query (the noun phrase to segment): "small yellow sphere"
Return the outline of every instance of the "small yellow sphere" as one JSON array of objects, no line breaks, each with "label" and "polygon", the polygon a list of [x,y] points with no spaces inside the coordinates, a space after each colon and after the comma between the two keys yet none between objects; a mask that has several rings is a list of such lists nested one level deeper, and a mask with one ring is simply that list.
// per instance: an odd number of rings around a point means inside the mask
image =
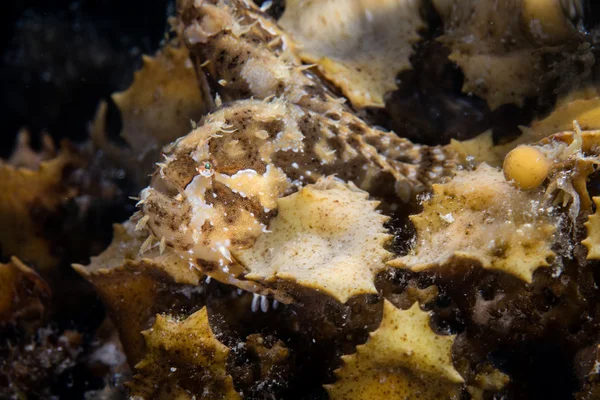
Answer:
[{"label": "small yellow sphere", "polygon": [[526,190],[535,188],[542,184],[549,172],[551,164],[543,153],[539,150],[530,146],[519,146],[511,151],[506,157],[504,161],[503,168],[504,175],[506,180],[515,184],[518,188]]}]

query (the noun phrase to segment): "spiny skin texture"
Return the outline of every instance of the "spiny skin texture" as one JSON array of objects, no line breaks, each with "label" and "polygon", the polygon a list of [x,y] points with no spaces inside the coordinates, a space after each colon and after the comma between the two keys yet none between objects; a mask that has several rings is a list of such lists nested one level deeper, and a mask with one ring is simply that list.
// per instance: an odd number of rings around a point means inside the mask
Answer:
[{"label": "spiny skin texture", "polygon": [[391,239],[383,225],[389,218],[375,212],[378,202],[368,201],[368,194],[351,185],[346,185],[331,179],[322,181],[314,185],[307,185],[295,193],[278,200],[278,214],[269,226],[271,233],[260,236],[252,248],[234,252],[234,256],[250,271],[245,278],[277,285],[279,280],[296,282],[304,287],[317,290],[329,295],[342,303],[346,303],[351,297],[366,293],[378,294],[374,284],[375,275],[385,268],[385,261],[392,256],[383,247]]},{"label": "spiny skin texture", "polygon": [[178,399],[185,400],[200,399],[204,400],[221,399],[235,400],[241,398],[234,388],[231,377],[226,373],[226,363],[230,349],[218,341],[209,325],[208,313],[205,307],[181,321],[159,314],[151,328],[142,332],[148,349],[146,357],[136,365],[137,373],[129,384],[133,397],[161,399]]},{"label": "spiny skin texture", "polygon": [[[269,101],[245,100],[236,102],[206,117],[200,127],[176,142],[166,154],[163,162],[150,187],[142,192],[142,211],[148,218],[148,225],[157,238],[167,237],[166,244],[187,251],[195,241],[192,230],[196,228],[199,242],[218,236],[218,245],[229,239],[234,247],[249,247],[275,214],[277,199],[325,176],[335,174],[342,180],[355,182],[362,189],[379,196],[393,196],[394,185],[402,176],[372,147],[361,141],[361,137],[351,132],[347,127],[313,112],[281,100]],[[193,216],[202,214],[208,218],[204,221],[191,221]],[[189,229],[179,233],[180,227],[188,225]]]},{"label": "spiny skin texture", "polygon": [[402,175],[398,180],[403,184],[396,190],[404,200],[452,174],[454,170],[454,152],[442,147],[429,147],[416,145],[391,132],[384,132],[370,127],[343,104],[345,100],[337,97],[327,90],[325,84],[302,67],[302,63],[290,49],[293,43],[274,23],[259,12],[250,2],[241,0],[203,1],[198,8],[186,0],[180,3],[180,27],[182,34],[192,53],[209,76],[218,85],[217,89],[223,100],[228,101],[250,98],[263,99],[275,96],[323,116],[327,119],[347,127],[349,131],[361,137],[364,142],[370,145]]},{"label": "spiny skin texture", "polygon": [[[219,87],[223,99],[235,100],[203,118],[198,127],[166,148],[163,158],[150,186],[141,193],[142,213],[138,216],[140,229],[147,227],[161,245],[174,248],[193,265],[198,266],[219,280],[237,284],[233,278],[244,272],[231,255],[232,251],[251,247],[258,236],[265,232],[277,209],[277,199],[325,176],[334,175],[346,182],[352,182],[375,197],[407,201],[436,182],[443,182],[453,173],[455,164],[451,150],[415,145],[391,132],[385,132],[371,128],[324,88],[323,83],[303,72],[298,60],[287,50],[287,39],[274,24],[245,1],[226,2],[181,2],[180,7],[180,27],[191,51]],[[256,291],[252,284],[243,288]]]},{"label": "spiny skin texture", "polygon": [[[433,197],[425,202],[423,214],[410,216],[417,230],[415,244],[409,254],[391,262],[390,265],[429,273],[437,283],[442,282],[459,302],[466,318],[486,332],[483,340],[498,345],[497,339],[514,342],[525,334],[530,338],[553,334],[588,318],[589,301],[593,298],[593,277],[586,261],[584,245],[588,248],[588,259],[597,259],[597,217],[592,215],[586,225],[588,237],[581,242],[585,235],[581,225],[592,210],[592,203],[589,192],[598,160],[598,131],[559,132],[541,141],[525,146],[548,160],[546,176],[538,187],[525,189],[505,180],[501,172],[483,163],[473,171],[461,171],[447,184],[433,186]],[[552,293],[552,302],[547,302],[538,292]]]},{"label": "spiny skin texture", "polygon": [[439,399],[458,399],[463,378],[455,369],[452,363],[451,350],[455,337],[436,335],[429,326],[429,313],[420,310],[418,303],[414,303],[409,310],[399,310],[386,300],[384,304],[383,319],[378,329],[370,334],[369,340],[366,344],[358,346],[355,354],[342,357],[345,365],[336,371],[337,379],[336,383],[326,387],[332,400],[407,398],[418,400]]},{"label": "spiny skin texture", "polygon": [[424,212],[410,217],[417,230],[417,239],[414,247],[408,255],[390,262],[392,266],[420,271],[442,267],[445,274],[450,270],[449,266],[459,264],[462,259],[488,269],[503,271],[531,283],[533,271],[542,266],[548,266],[547,258],[554,256],[551,247],[555,240],[554,235],[556,222],[551,216],[541,191],[526,192],[512,187],[505,180],[501,172],[486,164],[482,164],[474,171],[461,171],[448,184],[434,185],[432,198],[424,203]]},{"label": "spiny skin texture", "polygon": [[[150,187],[142,191],[142,215],[139,227],[147,226],[156,238],[219,280],[226,279],[228,275],[239,275],[240,270],[230,252],[251,247],[257,237],[265,232],[270,220],[277,215],[277,199],[325,176],[335,174],[344,181],[352,181],[368,192],[381,196],[394,196],[393,189],[398,175],[372,147],[361,142],[359,137],[348,132],[347,128],[318,114],[280,100],[268,102],[247,100],[239,101],[208,116],[200,127],[176,142],[167,154]],[[224,278],[216,275],[217,270],[224,271]]]}]

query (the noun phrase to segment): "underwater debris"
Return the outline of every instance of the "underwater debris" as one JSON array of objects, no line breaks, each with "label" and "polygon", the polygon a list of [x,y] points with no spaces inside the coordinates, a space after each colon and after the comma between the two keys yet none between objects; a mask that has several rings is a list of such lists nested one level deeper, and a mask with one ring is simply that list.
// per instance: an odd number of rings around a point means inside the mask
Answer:
[{"label": "underwater debris", "polygon": [[31,335],[20,343],[11,343],[2,349],[3,356],[0,360],[0,379],[2,383],[0,387],[0,397],[7,398],[15,398],[31,396],[38,396],[42,398],[50,398],[53,392],[52,387],[58,384],[58,380],[61,374],[77,365],[82,349],[83,336],[75,331],[69,330],[62,332],[58,332],[50,327],[42,327],[37,330],[35,335]]},{"label": "underwater debris", "polygon": [[[561,2],[545,2],[513,0],[500,1],[492,0],[478,1],[434,0],[433,4],[443,21],[445,31],[438,40],[450,48],[451,52],[449,59],[458,64],[465,76],[463,93],[472,93],[485,99],[492,110],[506,103],[523,106],[525,98],[540,95],[550,87],[561,87],[553,81],[557,79],[565,84],[576,85],[589,71],[596,60],[583,36],[577,28],[577,19],[582,17],[576,15],[574,24],[571,17],[563,12]],[[563,91],[568,93],[572,86]],[[547,59],[552,59],[551,63],[547,64]],[[586,71],[581,73],[577,68]]]},{"label": "underwater debris", "polygon": [[582,390],[575,394],[575,400],[590,400],[597,399],[600,394],[600,346],[594,345],[582,350],[583,356],[588,359],[581,361],[582,366],[588,366],[587,370],[582,371],[583,375],[580,380],[583,381]]},{"label": "underwater debris", "polygon": [[[252,386],[244,391],[244,398],[248,398],[265,391],[265,387],[275,390],[286,386],[293,368],[293,360],[289,350],[282,341],[272,336],[267,336],[257,333],[252,334],[247,337],[243,347],[236,349],[244,351],[246,364],[242,367],[238,367],[238,371],[251,375],[253,379],[244,379],[252,382]],[[233,378],[238,388],[242,383],[238,373],[238,379]],[[247,371],[248,367],[251,371]]]},{"label": "underwater debris", "polygon": [[18,258],[12,257],[9,263],[5,264],[0,264],[0,325],[2,325],[22,319],[29,320],[39,320],[44,312],[46,303],[51,295],[51,290],[47,283],[32,269],[23,264]]}]

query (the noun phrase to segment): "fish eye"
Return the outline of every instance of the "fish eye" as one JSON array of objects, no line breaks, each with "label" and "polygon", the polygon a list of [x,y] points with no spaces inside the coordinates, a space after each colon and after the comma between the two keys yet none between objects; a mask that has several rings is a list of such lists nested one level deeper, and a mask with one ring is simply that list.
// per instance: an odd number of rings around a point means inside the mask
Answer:
[{"label": "fish eye", "polygon": [[207,161],[202,163],[201,164],[197,169],[200,174],[204,177],[211,177],[214,173],[214,169],[211,163]]}]

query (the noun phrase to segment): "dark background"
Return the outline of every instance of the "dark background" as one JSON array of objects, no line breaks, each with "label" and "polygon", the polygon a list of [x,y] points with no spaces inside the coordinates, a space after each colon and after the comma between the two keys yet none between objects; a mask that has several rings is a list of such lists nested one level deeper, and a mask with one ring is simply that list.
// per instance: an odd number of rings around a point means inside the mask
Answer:
[{"label": "dark background", "polygon": [[[89,125],[100,99],[110,99],[110,94],[126,89],[132,81],[134,71],[141,67],[141,54],[154,54],[167,31],[166,17],[175,13],[175,0],[0,0],[0,157],[7,157],[12,150],[16,133],[22,128],[30,130],[34,148],[43,130],[49,133],[58,141],[65,137],[80,143],[87,138]],[[507,104],[491,113],[484,100],[461,93],[463,78],[460,70],[446,60],[447,53],[435,40],[440,22],[436,15],[427,15],[431,31],[426,35],[428,40],[418,46],[412,60],[415,68],[402,75],[403,87],[391,95],[390,107],[386,110],[375,110],[373,118],[374,123],[402,132],[409,139],[426,144],[447,143],[451,137],[465,140],[489,128],[493,128],[495,137],[519,135],[518,125],[528,125],[534,114],[542,114],[552,108],[554,98],[531,99],[523,109]],[[600,1],[587,0],[586,28],[595,26],[600,19]],[[109,111],[109,134],[116,138],[121,130],[119,114],[114,106]],[[281,15],[284,1],[276,0],[269,13]],[[254,0],[260,5],[264,0]]]},{"label": "dark background", "polygon": [[31,131],[34,146],[41,131],[48,131],[55,139],[66,138],[81,141],[87,137],[89,123],[93,116],[98,102],[109,97],[111,93],[126,89],[133,79],[133,72],[141,66],[141,54],[152,54],[157,49],[167,30],[166,17],[174,12],[174,0],[3,0],[0,9],[0,86],[1,90],[0,107],[0,156],[5,157],[10,154],[16,133],[23,127]]}]

